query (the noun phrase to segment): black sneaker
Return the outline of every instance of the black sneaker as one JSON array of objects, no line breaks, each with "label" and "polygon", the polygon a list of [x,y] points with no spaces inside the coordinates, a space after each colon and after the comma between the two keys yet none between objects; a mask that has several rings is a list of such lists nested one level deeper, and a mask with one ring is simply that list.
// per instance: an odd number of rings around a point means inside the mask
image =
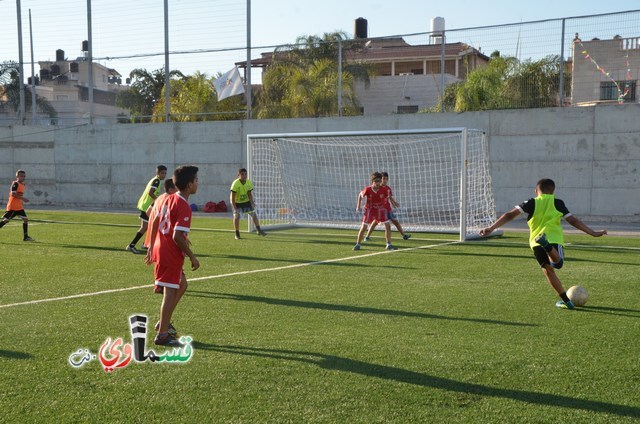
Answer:
[{"label": "black sneaker", "polygon": [[266,236],[267,234],[267,233],[260,229],[258,231],[258,235],[262,236]]},{"label": "black sneaker", "polygon": [[153,342],[157,345],[163,346],[178,347],[182,347],[184,346],[179,340],[167,333],[168,334],[158,334]]},{"label": "black sneaker", "polygon": [[23,241],[27,242],[31,242],[35,241],[34,239],[28,236],[25,236],[23,239]]}]

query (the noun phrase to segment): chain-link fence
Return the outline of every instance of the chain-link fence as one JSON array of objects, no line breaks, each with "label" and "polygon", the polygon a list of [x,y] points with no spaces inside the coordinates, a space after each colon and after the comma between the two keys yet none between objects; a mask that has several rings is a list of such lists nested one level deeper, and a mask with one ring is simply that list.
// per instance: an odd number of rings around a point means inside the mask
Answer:
[{"label": "chain-link fence", "polygon": [[[367,38],[365,21],[360,34],[325,34],[277,46],[260,45],[259,40],[247,41],[247,3],[230,0],[218,0],[213,7],[185,7],[184,2],[167,2],[167,22],[163,7],[148,8],[148,2],[92,2],[85,0],[71,0],[55,3],[38,0],[22,0],[20,10],[23,39],[22,70],[27,87],[22,96],[12,69],[20,69],[19,57],[1,57],[0,125],[33,124],[78,125],[86,123],[112,123],[185,121],[280,117],[337,116],[591,105],[603,102],[638,102],[636,86],[640,73],[640,10],[461,29],[438,28],[434,31],[373,38]],[[219,102],[213,81],[238,64],[245,83],[252,82],[251,95],[235,95]],[[30,23],[35,29],[45,20],[57,23],[54,30],[34,32],[34,40],[29,35]],[[17,26],[0,26],[0,37],[16,41]],[[5,17],[18,16],[17,5],[5,4]],[[171,73],[168,96],[164,88],[167,62]],[[32,91],[36,90],[36,113],[32,113]]]}]

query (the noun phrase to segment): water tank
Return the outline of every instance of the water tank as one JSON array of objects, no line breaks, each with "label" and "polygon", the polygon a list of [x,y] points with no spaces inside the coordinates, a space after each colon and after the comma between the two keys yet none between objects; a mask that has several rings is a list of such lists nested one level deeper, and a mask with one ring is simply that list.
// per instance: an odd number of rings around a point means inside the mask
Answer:
[{"label": "water tank", "polygon": [[84,40],[83,42],[82,40],[82,52],[87,52],[89,51],[88,44],[88,40]]},{"label": "water tank", "polygon": [[65,60],[64,55],[64,50],[60,49],[57,49],[56,52],[56,61],[63,61]]},{"label": "water tank", "polygon": [[75,73],[79,72],[79,64],[76,62],[71,62],[69,65],[69,70],[71,73]]},{"label": "water tank", "polygon": [[56,64],[52,64],[51,67],[50,72],[52,77],[54,77],[60,75],[60,66]]},{"label": "water tank", "polygon": [[437,17],[431,18],[431,32],[435,35],[436,33],[440,33],[445,30],[445,19],[442,17]]},{"label": "water tank", "polygon": [[357,39],[364,39],[368,38],[368,31],[367,27],[368,23],[366,19],[361,17],[360,17],[355,20],[355,28],[354,32],[356,40]]},{"label": "water tank", "polygon": [[437,16],[431,19],[431,37],[434,44],[438,44],[442,43],[442,35],[445,30],[445,18]]}]

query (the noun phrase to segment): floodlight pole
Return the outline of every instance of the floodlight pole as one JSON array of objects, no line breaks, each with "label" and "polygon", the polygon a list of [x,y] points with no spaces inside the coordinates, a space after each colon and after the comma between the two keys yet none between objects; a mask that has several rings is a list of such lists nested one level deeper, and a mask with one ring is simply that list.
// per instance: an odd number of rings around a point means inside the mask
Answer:
[{"label": "floodlight pole", "polygon": [[91,0],[87,0],[87,16],[88,38],[87,42],[88,44],[88,86],[89,117],[89,124],[93,124],[94,108],[93,96],[94,82],[93,62],[92,31],[92,21]]},{"label": "floodlight pole", "polygon": [[246,91],[245,89],[247,106],[246,118],[251,120],[252,116],[252,91],[251,68],[251,1],[247,0],[246,5],[247,12],[246,21],[247,50],[247,56],[246,79]]},{"label": "floodlight pole", "polygon": [[170,80],[169,57],[169,43],[168,12],[168,0],[164,0],[164,44],[165,66],[165,122],[170,122]]},{"label": "floodlight pole", "polygon": [[35,86],[36,88],[35,79],[35,73],[34,52],[34,48],[32,28],[31,9],[29,9],[29,21],[30,41],[31,63],[31,110],[32,120],[31,124],[34,125],[36,124],[36,97]]},{"label": "floodlight pole", "polygon": [[24,80],[23,52],[22,28],[21,9],[21,0],[16,0],[17,14],[17,23],[19,51],[19,74],[18,78],[19,92],[19,113],[20,125],[24,125],[25,115],[25,103]]}]

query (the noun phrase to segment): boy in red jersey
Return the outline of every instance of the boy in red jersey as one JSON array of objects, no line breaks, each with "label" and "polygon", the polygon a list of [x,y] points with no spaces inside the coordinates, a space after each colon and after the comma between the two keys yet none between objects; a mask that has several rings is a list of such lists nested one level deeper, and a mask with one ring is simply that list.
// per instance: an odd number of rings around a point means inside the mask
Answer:
[{"label": "boy in red jersey", "polygon": [[364,207],[364,214],[362,224],[358,234],[357,243],[352,250],[360,250],[361,246],[361,242],[364,234],[370,224],[374,221],[385,224],[386,250],[397,250],[391,243],[391,231],[389,222],[388,211],[386,207],[390,193],[390,189],[386,186],[382,186],[382,175],[378,172],[371,173],[371,185],[366,187],[359,193],[356,208],[356,213],[359,213],[362,204],[362,200],[366,199]]},{"label": "boy in red jersey", "polygon": [[28,234],[28,219],[23,204],[30,201],[24,197],[25,186],[24,181],[26,177],[26,174],[24,170],[19,169],[16,173],[16,178],[12,183],[10,190],[9,197],[6,209],[7,212],[3,216],[2,220],[0,223],[0,228],[1,228],[12,219],[18,215],[23,221],[23,241],[35,241]]},{"label": "boy in red jersey", "polygon": [[163,299],[160,311],[160,322],[154,344],[169,346],[182,346],[173,334],[168,333],[173,312],[187,288],[187,281],[182,269],[185,256],[189,257],[193,270],[199,269],[199,261],[190,248],[190,243],[186,237],[190,230],[192,212],[188,202],[189,196],[196,193],[198,188],[197,167],[193,166],[180,166],[174,171],[173,180],[179,192],[163,197],[159,203],[157,212],[151,224],[151,232],[150,245],[144,261],[148,264],[154,263],[155,285],[163,288]]},{"label": "boy in red jersey", "polygon": [[[392,208],[398,208],[400,205],[393,196],[393,193],[391,189],[388,185],[389,174],[386,172],[382,172],[382,186],[389,187],[389,196],[387,202],[385,206],[388,212],[388,217],[398,230],[402,236],[403,240],[408,240],[411,236],[410,234],[406,234],[403,229]],[[376,227],[378,223],[376,220],[370,226],[364,240],[366,242],[370,241],[370,237],[372,233]]]}]

